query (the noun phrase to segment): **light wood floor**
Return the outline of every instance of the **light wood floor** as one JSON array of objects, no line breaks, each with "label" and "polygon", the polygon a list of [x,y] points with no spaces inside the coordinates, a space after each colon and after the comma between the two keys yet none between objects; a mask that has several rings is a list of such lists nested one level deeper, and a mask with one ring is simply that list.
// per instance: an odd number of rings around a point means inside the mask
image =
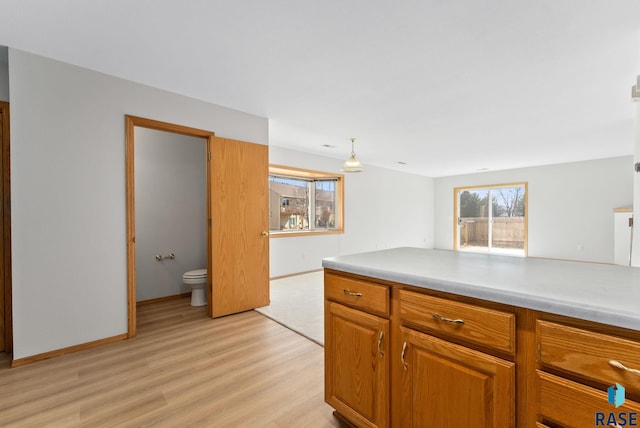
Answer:
[{"label": "light wood floor", "polygon": [[188,298],[140,306],[138,310],[138,336],[134,339],[107,345],[12,369],[5,354],[0,354],[0,427],[186,427],[341,427],[332,415],[332,409],[323,402],[323,348],[254,311],[247,312],[213,320],[206,317],[205,308],[190,307]]}]

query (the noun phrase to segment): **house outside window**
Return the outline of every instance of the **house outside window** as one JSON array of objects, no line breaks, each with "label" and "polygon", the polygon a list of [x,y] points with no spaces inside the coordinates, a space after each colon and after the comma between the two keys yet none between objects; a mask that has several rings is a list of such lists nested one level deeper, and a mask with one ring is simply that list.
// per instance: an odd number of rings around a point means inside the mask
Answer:
[{"label": "house outside window", "polygon": [[454,211],[455,215],[454,234],[454,249],[460,251],[492,253],[517,256],[527,256],[527,183],[511,183],[492,185],[454,188]]},{"label": "house outside window", "polygon": [[269,169],[270,215],[270,236],[275,237],[314,234],[343,233],[343,175],[335,174],[276,165],[271,165]]}]

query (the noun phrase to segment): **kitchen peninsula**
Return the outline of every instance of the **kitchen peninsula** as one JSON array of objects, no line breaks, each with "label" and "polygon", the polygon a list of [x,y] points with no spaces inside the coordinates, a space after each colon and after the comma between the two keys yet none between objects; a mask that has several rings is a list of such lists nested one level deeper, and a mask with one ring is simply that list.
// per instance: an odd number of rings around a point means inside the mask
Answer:
[{"label": "kitchen peninsula", "polygon": [[[618,419],[640,411],[640,318],[640,269],[613,265],[411,248],[400,248],[324,259],[325,277],[325,398],[341,417],[358,427],[459,426],[488,427],[586,427]],[[608,388],[617,383],[626,387],[626,402],[617,408],[608,403]]]}]

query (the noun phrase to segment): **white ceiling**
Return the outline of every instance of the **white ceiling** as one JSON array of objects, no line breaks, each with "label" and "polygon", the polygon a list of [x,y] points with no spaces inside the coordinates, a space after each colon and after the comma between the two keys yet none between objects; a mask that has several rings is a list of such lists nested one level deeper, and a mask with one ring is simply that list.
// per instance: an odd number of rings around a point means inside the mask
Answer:
[{"label": "white ceiling", "polygon": [[346,159],[350,150],[349,137],[356,137],[356,154],[365,163],[436,177],[466,173],[633,154],[635,108],[630,99],[630,89],[640,71],[640,0],[217,0],[39,0],[0,0],[0,45],[5,45],[269,118],[271,144]]}]

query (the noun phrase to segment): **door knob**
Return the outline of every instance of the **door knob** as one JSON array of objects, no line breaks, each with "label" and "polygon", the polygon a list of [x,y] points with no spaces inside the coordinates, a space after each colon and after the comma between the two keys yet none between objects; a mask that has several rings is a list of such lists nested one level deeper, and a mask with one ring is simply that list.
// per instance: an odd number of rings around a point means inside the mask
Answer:
[{"label": "door knob", "polygon": [[262,237],[268,237],[269,235],[270,234],[266,231],[263,231],[261,234]]}]

